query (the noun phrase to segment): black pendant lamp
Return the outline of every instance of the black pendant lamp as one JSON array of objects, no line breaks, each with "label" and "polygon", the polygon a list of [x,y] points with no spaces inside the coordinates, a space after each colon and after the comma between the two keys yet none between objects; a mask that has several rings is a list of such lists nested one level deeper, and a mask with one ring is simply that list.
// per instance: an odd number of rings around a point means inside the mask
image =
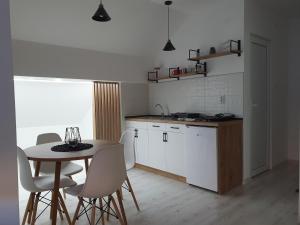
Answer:
[{"label": "black pendant lamp", "polygon": [[109,16],[102,3],[102,0],[100,2],[100,4],[97,10],[93,16],[92,19],[96,21],[103,22],[107,22],[111,20],[111,17]]},{"label": "black pendant lamp", "polygon": [[163,51],[174,51],[175,49],[175,48],[170,39],[170,30],[169,26],[170,20],[169,22],[170,18],[169,13],[169,8],[172,3],[172,1],[165,1],[165,4],[168,8],[168,40],[164,48],[163,47]]}]

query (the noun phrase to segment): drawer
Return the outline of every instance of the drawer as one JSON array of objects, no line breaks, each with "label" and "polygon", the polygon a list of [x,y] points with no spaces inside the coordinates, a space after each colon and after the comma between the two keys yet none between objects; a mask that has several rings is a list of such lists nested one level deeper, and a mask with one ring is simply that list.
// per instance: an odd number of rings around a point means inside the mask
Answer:
[{"label": "drawer", "polygon": [[166,124],[164,123],[159,123],[149,122],[148,125],[148,129],[151,130],[161,130],[165,131],[166,127]]},{"label": "drawer", "polygon": [[148,127],[148,122],[131,121],[130,121],[126,121],[125,125],[127,130],[129,128],[140,129],[147,129]]},{"label": "drawer", "polygon": [[179,124],[166,124],[166,131],[168,132],[183,133],[184,133],[185,127],[185,125]]}]

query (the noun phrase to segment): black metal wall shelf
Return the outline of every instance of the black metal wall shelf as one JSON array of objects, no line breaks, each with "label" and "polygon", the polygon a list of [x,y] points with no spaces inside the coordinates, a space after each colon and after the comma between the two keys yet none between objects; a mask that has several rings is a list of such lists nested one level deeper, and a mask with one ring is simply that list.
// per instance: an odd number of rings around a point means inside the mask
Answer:
[{"label": "black metal wall shelf", "polygon": [[[212,54],[202,55],[201,57],[200,50],[201,49],[195,49],[197,50],[191,49],[189,51],[189,56],[188,60],[196,62],[195,68],[195,72],[183,73],[173,74],[172,71],[173,70],[178,68],[169,68],[169,75],[161,76],[160,77],[158,71],[156,71],[148,72],[148,81],[157,83],[160,81],[167,80],[171,80],[175,79],[180,80],[180,78],[183,78],[198,75],[204,75],[204,77],[206,77],[208,72],[207,71],[207,62],[202,62],[200,61],[231,55],[236,55],[240,57],[242,53],[241,46],[241,40],[229,40],[229,50],[226,50],[218,52]],[[195,56],[191,57],[193,53]]]},{"label": "black metal wall shelf", "polygon": [[[212,54],[205,55],[201,56],[200,53],[200,49],[195,50],[191,49],[189,51],[189,56],[188,60],[193,61],[199,62],[203,60],[207,60],[209,59],[221,57],[229,55],[235,55],[235,54],[240,57],[242,52],[241,49],[241,40],[236,41],[232,40],[230,40],[230,45],[229,50],[225,51],[223,51]],[[192,52],[196,52],[196,56],[195,57],[191,57]],[[235,43],[237,44],[237,48],[235,49],[233,48],[233,44]]]},{"label": "black metal wall shelf", "polygon": [[181,73],[182,74],[174,75],[172,74],[172,70],[179,69],[177,68],[169,68],[169,75],[167,76],[159,76],[158,71],[148,72],[148,81],[154,82],[158,83],[160,81],[167,80],[171,80],[175,79],[180,80],[180,78],[184,78],[192,76],[200,75],[204,75],[205,78],[207,75],[207,63],[201,63],[196,65],[196,70],[195,72]]}]

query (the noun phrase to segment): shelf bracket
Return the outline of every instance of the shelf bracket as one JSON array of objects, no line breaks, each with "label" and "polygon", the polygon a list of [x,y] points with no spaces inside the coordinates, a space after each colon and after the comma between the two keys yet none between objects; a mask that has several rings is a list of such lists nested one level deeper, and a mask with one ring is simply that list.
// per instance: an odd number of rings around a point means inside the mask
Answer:
[{"label": "shelf bracket", "polygon": [[[241,54],[242,51],[241,50],[241,40],[236,40],[238,41],[232,40],[230,40],[230,52],[233,53],[237,54],[240,58]],[[233,49],[233,43],[236,43],[237,45],[237,49]]]},{"label": "shelf bracket", "polygon": [[[189,49],[189,59],[190,61],[192,57],[191,56],[192,53],[196,53],[196,57],[200,57],[200,49],[195,49],[197,50],[191,49]],[[199,61],[198,59],[197,64],[200,64],[200,60]]]},{"label": "shelf bracket", "polygon": [[[154,82],[158,83],[158,71],[154,71],[152,72],[148,72],[148,81]],[[152,78],[152,76],[154,73],[155,79]]]}]

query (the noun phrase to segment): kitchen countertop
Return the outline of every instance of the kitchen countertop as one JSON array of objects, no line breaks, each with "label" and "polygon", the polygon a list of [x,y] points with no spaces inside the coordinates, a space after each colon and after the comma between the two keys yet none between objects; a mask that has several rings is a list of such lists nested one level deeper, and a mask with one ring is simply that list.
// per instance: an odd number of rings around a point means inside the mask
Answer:
[{"label": "kitchen countertop", "polygon": [[238,118],[226,121],[216,121],[212,122],[202,121],[189,121],[179,120],[173,119],[169,117],[162,118],[161,116],[129,116],[124,118],[126,119],[126,121],[148,122],[166,123],[173,124],[179,124],[195,126],[215,127],[226,126],[238,123],[242,123],[243,120]]}]

